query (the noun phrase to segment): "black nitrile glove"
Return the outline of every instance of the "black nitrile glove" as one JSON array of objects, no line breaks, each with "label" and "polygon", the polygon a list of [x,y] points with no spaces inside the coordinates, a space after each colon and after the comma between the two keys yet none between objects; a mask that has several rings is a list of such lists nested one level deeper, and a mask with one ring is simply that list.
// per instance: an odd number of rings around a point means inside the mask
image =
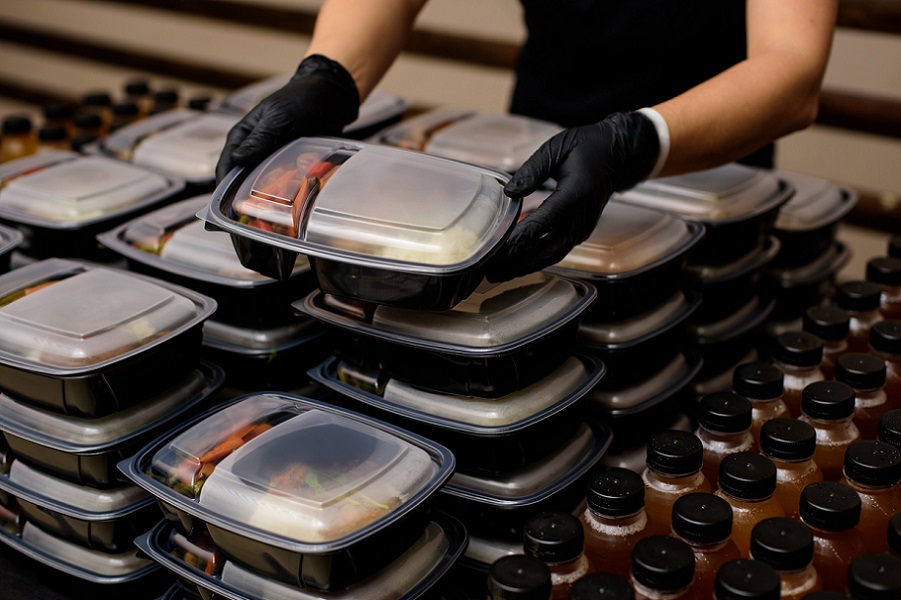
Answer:
[{"label": "black nitrile glove", "polygon": [[288,83],[264,99],[230,130],[216,168],[217,183],[235,166],[252,167],[289,142],[302,136],[325,135],[340,135],[345,126],[357,119],[360,101],[359,92],[351,75],[338,63],[321,55],[311,55],[304,59]]},{"label": "black nitrile glove", "polygon": [[660,154],[660,144],[656,128],[649,118],[637,112],[612,114],[597,124],[567,129],[546,141],[522,166],[505,186],[504,191],[509,197],[524,197],[536,191],[551,177],[557,181],[556,189],[541,204],[516,225],[507,242],[491,260],[487,267],[487,279],[493,282],[504,281],[554,265],[565,257],[573,247],[587,239],[594,229],[607,202],[614,191],[621,191],[634,186],[650,174]]}]

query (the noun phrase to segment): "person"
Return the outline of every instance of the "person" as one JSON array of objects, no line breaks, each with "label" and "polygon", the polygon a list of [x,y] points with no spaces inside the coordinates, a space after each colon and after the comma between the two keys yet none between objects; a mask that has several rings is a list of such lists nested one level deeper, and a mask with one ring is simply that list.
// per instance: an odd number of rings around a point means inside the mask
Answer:
[{"label": "person", "polygon": [[[518,58],[510,112],[556,122],[566,129],[545,142],[513,175],[504,190],[509,197],[524,197],[554,179],[554,191],[519,223],[488,266],[487,279],[496,282],[554,265],[593,231],[610,196],[649,178],[697,171],[740,160],[771,167],[773,140],[811,125],[816,115],[819,92],[830,52],[838,0],[571,0],[564,2],[521,0],[528,35]],[[236,165],[251,167],[289,141],[306,135],[337,135],[357,117],[359,104],[375,87],[400,52],[426,0],[325,0],[321,6],[308,50],[291,81],[255,106],[229,133],[216,170],[220,180]]]}]

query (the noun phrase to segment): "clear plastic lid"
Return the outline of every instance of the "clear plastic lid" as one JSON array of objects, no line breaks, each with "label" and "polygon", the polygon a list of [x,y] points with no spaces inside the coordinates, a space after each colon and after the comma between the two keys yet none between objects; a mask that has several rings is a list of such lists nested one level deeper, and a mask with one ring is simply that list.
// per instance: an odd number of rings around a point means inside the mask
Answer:
[{"label": "clear plastic lid", "polygon": [[35,155],[0,165],[0,216],[13,221],[54,228],[72,228],[112,218],[147,206],[183,189],[185,182],[127,162],[100,155],[86,156],[71,152],[54,151]]},{"label": "clear plastic lid", "polygon": [[686,388],[700,370],[703,362],[699,354],[677,352],[666,365],[634,384],[612,389],[595,388],[589,396],[603,414],[622,416],[637,413],[657,405]]},{"label": "clear plastic lid", "polygon": [[[99,235],[98,240],[108,247],[131,259],[183,276],[231,287],[256,287],[277,281],[243,266],[235,250],[230,236],[226,232],[205,230],[203,221],[196,217],[197,212],[209,205],[212,194],[205,194],[183,200],[137,217],[111,231]],[[293,274],[294,276],[310,272],[309,262],[305,256],[298,254]]]},{"label": "clear plastic lid", "polygon": [[0,360],[43,373],[65,374],[98,369],[131,356],[178,334],[203,321],[215,310],[216,304],[209,298],[174,285],[120,270],[61,259],[47,259],[15,270],[0,277]]},{"label": "clear plastic lid", "polygon": [[221,527],[282,548],[304,547],[309,552],[332,550],[355,541],[391,523],[439,488],[453,469],[453,457],[448,451],[383,424],[375,424],[311,400],[284,395],[262,394],[245,396],[205,417],[155,450],[146,472],[167,489],[166,495],[179,508]]},{"label": "clear plastic lid", "polygon": [[488,353],[509,350],[540,338],[580,317],[598,295],[595,288],[583,282],[560,277],[546,272],[537,272],[508,281],[494,284],[486,282],[468,297],[448,311],[430,311],[380,306],[361,313],[351,303],[345,311],[340,299],[315,292],[294,306],[314,317],[339,326],[364,331],[370,335],[409,345],[462,353]]},{"label": "clear plastic lid", "polygon": [[703,227],[697,223],[690,223],[665,212],[615,201],[609,201],[595,229],[588,239],[573,248],[570,252],[556,267],[584,272],[594,278],[621,278],[640,273],[684,254],[701,240],[704,234]]},{"label": "clear plastic lid", "polygon": [[155,136],[161,132],[197,118],[204,113],[198,111],[179,108],[158,113],[126,125],[111,133],[92,146],[87,146],[88,150],[97,150],[124,161],[132,161],[136,146],[146,138]]},{"label": "clear plastic lid", "polygon": [[233,325],[212,319],[205,321],[203,345],[240,354],[255,354],[264,353],[269,354],[311,342],[321,337],[322,330],[319,322],[307,317],[301,317],[283,325],[264,329],[255,329],[240,325]]},{"label": "clear plastic lid", "polygon": [[330,138],[302,138],[284,147],[245,177],[238,171],[236,181],[227,180],[217,190],[206,218],[221,229],[280,248],[340,261],[412,272],[443,273],[465,270],[483,260],[502,240],[515,223],[520,203],[502,193],[503,174],[424,154]]},{"label": "clear plastic lid", "polygon": [[834,277],[851,260],[851,250],[843,243],[836,241],[816,258],[809,263],[798,267],[787,269],[772,269],[767,271],[767,275],[782,289],[795,289],[807,286],[815,286]]},{"label": "clear plastic lid", "polygon": [[814,230],[837,222],[850,212],[857,202],[857,194],[849,189],[820,178],[777,170],[778,176],[791,184],[795,190],[795,195],[780,208],[775,225],[776,229],[790,232]]},{"label": "clear plastic lid", "polygon": [[776,208],[787,199],[792,190],[787,183],[771,171],[731,163],[716,168],[678,176],[648,180],[627,191],[614,195],[615,199],[625,202],[671,212],[687,218],[713,224],[740,221],[765,213]]}]

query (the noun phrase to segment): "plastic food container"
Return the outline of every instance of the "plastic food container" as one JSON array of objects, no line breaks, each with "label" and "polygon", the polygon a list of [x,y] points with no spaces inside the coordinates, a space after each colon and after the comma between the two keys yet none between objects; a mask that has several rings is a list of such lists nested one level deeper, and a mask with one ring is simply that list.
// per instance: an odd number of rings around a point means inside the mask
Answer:
[{"label": "plastic food container", "polygon": [[798,320],[798,326],[794,329],[800,329],[800,320],[808,308],[820,303],[831,295],[838,272],[847,265],[851,257],[851,251],[841,242],[836,241],[816,258],[807,264],[790,268],[784,268],[773,265],[767,267],[764,274],[767,287],[773,295],[776,305],[770,319],[780,322]]},{"label": "plastic food container", "polygon": [[506,174],[405,150],[331,138],[302,138],[285,146],[251,172],[237,168],[220,184],[204,217],[209,226],[229,232],[244,266],[278,279],[287,279],[299,252],[308,256],[319,288],[328,293],[376,303],[436,310],[447,310],[469,295],[481,281],[486,262],[506,238],[518,218],[521,201],[504,196],[502,189]]},{"label": "plastic food container", "polygon": [[104,254],[94,239],[96,234],[172,198],[186,187],[183,180],[126,162],[103,156],[87,156],[72,152],[49,151],[0,165],[0,219],[29,231],[21,249],[36,258],[60,256],[96,258]]},{"label": "plastic food container", "polygon": [[60,259],[47,259],[14,270],[0,277],[0,382],[6,395],[72,416],[95,417],[106,415],[134,405],[166,389],[198,367],[203,323],[217,307],[214,300],[185,288],[136,274],[83,262]]},{"label": "plastic food container", "polygon": [[497,169],[513,173],[548,139],[564,129],[557,124],[520,115],[481,113],[450,107],[440,107],[408,119],[377,134],[372,141],[383,144],[413,150]]},{"label": "plastic food container", "polygon": [[857,204],[858,197],[855,191],[820,178],[782,171],[776,171],[777,175],[789,183],[795,190],[793,197],[780,208],[774,227],[773,233],[778,237],[782,245],[781,249],[773,264],[784,268],[799,267],[811,263],[830,249],[835,241],[835,234],[840,222]]},{"label": "plastic food container", "polygon": [[200,367],[186,377],[171,381],[169,389],[157,396],[106,416],[89,419],[76,417],[34,407],[0,394],[0,430],[14,456],[49,473],[77,484],[105,488],[117,486],[124,480],[117,469],[117,463],[135,452],[152,439],[197,410],[224,382],[224,372],[217,366],[203,362]]},{"label": "plastic food container", "polygon": [[594,287],[582,281],[566,279],[549,273],[538,272],[498,284],[486,283],[452,309],[444,311],[425,311],[348,302],[316,291],[294,305],[298,310],[323,322],[339,356],[357,365],[381,365],[389,376],[437,392],[495,398],[514,392],[543,378],[572,354],[581,316],[598,295]]},{"label": "plastic food container", "polygon": [[588,356],[572,356],[542,380],[506,396],[495,398],[464,396],[431,392],[395,379],[385,378],[383,384],[374,389],[369,383],[379,379],[378,375],[369,377],[334,356],[308,372],[313,380],[363,406],[366,413],[390,421],[444,445],[452,451],[457,461],[457,472],[494,473],[506,472],[527,465],[572,434],[584,415],[583,397],[603,378],[605,370],[602,361]]},{"label": "plastic food container", "polygon": [[690,220],[704,223],[706,230],[705,240],[690,254],[689,263],[707,265],[720,265],[737,259],[763,244],[770,234],[781,207],[791,198],[795,190],[790,183],[771,171],[731,163],[720,167],[679,176],[661,178],[643,182],[631,189],[614,196],[617,200],[670,212]]},{"label": "plastic food container", "polygon": [[713,351],[718,345],[730,341],[756,329],[766,321],[775,308],[775,301],[768,292],[764,291],[749,297],[737,310],[730,314],[715,320],[691,321],[685,326],[686,338],[689,343],[697,347],[706,347],[705,353]]},{"label": "plastic food container", "polygon": [[608,321],[625,318],[648,310],[661,304],[680,288],[690,251],[700,243],[704,236],[704,226],[660,211],[615,201],[609,201],[594,231],[585,242],[578,245],[561,261],[547,270],[569,277],[587,280],[599,290],[598,298],[584,321]]},{"label": "plastic food container", "polygon": [[466,547],[467,535],[465,528],[455,519],[436,511],[420,536],[394,560],[375,573],[345,587],[324,592],[317,589],[302,588],[274,580],[227,559],[211,568],[205,558],[209,556],[209,549],[199,548],[196,541],[183,534],[171,523],[163,522],[135,541],[145,553],[179,578],[183,589],[194,588],[199,596],[204,597],[212,593],[224,598],[252,600],[256,598],[278,598],[286,600],[316,600],[324,598],[382,600],[409,600],[426,595],[455,563]]},{"label": "plastic food container", "polygon": [[383,568],[419,538],[427,522],[432,497],[452,474],[455,458],[446,448],[398,428],[314,400],[286,394],[262,393],[247,395],[221,405],[151,443],[131,459],[120,463],[120,469],[132,480],[157,498],[167,515],[177,518],[188,535],[204,524],[217,548],[235,561],[257,573],[291,585],[330,589],[345,587]]},{"label": "plastic food container", "polygon": [[242,325],[258,329],[286,325],[295,315],[290,303],[313,290],[315,285],[307,259],[299,254],[289,279],[279,281],[265,276],[242,265],[227,233],[205,230],[203,222],[195,214],[209,204],[212,194],[202,194],[167,206],[137,217],[97,236],[98,241],[126,259],[129,269],[181,285],[211,297],[217,301],[216,321]]},{"label": "plastic food container", "polygon": [[11,256],[12,252],[23,242],[23,234],[18,230],[0,225],[0,274],[7,272],[10,268]]}]

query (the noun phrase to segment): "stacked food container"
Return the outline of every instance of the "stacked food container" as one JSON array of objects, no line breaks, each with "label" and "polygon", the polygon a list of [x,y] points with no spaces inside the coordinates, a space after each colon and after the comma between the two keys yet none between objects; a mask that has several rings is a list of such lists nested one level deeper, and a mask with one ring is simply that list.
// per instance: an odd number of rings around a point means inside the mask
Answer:
[{"label": "stacked food container", "polygon": [[0,274],[7,272],[11,268],[12,256],[13,252],[19,247],[23,239],[23,235],[19,230],[12,228],[0,225]]},{"label": "stacked food container", "polygon": [[133,542],[136,535],[147,531],[161,517],[148,495],[122,477],[116,465],[155,437],[205,406],[224,380],[223,370],[200,360],[201,324],[215,309],[215,301],[189,290],[109,267],[74,260],[45,259],[0,275],[0,454],[0,502],[4,519],[0,542],[59,571],[98,584],[136,584],[159,567],[139,553]]}]

